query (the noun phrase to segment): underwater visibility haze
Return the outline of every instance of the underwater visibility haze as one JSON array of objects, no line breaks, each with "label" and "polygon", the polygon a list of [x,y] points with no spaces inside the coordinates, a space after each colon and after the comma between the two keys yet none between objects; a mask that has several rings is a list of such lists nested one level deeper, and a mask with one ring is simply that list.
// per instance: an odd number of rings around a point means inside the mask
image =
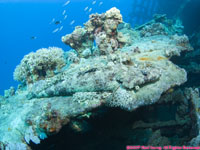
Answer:
[{"label": "underwater visibility haze", "polygon": [[200,149],[200,99],[199,95],[200,81],[199,77],[200,73],[200,0],[194,0],[60,0],[0,0],[0,47],[1,51],[0,60],[0,149],[5,150],[104,150],[112,149],[119,150],[137,149],[133,146],[144,146],[148,149],[164,149],[164,146],[177,146],[184,149],[191,148]]}]

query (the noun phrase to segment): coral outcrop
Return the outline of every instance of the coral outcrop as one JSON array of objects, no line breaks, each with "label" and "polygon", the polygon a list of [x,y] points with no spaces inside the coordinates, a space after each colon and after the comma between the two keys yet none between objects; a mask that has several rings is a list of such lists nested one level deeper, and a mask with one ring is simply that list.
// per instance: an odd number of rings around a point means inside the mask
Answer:
[{"label": "coral outcrop", "polygon": [[83,28],[79,26],[75,29],[73,33],[67,35],[62,37],[62,41],[66,44],[70,46],[77,51],[80,57],[84,57],[83,53],[85,49],[89,49],[92,53],[93,44],[95,43],[98,47],[99,54],[104,55],[112,52],[123,46],[123,45],[127,43],[128,39],[128,37],[124,37],[122,33],[117,31],[117,28],[119,24],[123,22],[122,20],[122,16],[117,8],[114,7],[106,12],[107,13],[99,14],[94,14],[90,15],[90,19],[89,21],[85,23]]},{"label": "coral outcrop", "polygon": [[158,100],[163,92],[167,91],[169,88],[180,85],[187,80],[186,72],[182,69],[170,62],[169,58],[174,55],[179,55],[181,51],[192,49],[189,44],[179,46],[175,40],[166,36],[159,35],[151,38],[148,37],[133,43],[131,46],[122,48],[114,53],[111,53],[106,56],[91,57],[87,59],[82,58],[82,63],[72,65],[60,74],[49,79],[39,81],[30,88],[28,98],[39,98],[63,95],[67,96],[79,92],[94,92],[109,93],[114,97],[106,103],[112,106],[119,106],[125,109],[132,110],[142,105],[152,104]]},{"label": "coral outcrop", "polygon": [[91,36],[86,32],[88,31],[80,26],[77,26],[73,32],[72,34],[68,34],[68,35],[62,37],[62,41],[67,44],[72,48],[76,50],[78,54],[81,54],[84,50],[88,48],[91,49],[92,49],[94,43],[93,41],[93,37],[89,37]]},{"label": "coral outcrop", "polygon": [[49,47],[48,49],[44,48],[38,50],[34,53],[35,52],[32,52],[24,57],[21,62],[20,65],[17,66],[14,72],[14,79],[20,81],[24,83],[32,83],[36,81],[44,79],[48,77],[51,77],[55,75],[55,71],[60,71],[62,67],[64,67],[66,63],[64,56],[64,52],[62,49],[55,47]]},{"label": "coral outcrop", "polygon": [[[64,142],[72,145],[72,149],[78,149],[77,139],[81,140],[83,149],[96,149],[97,145],[101,145],[101,150],[106,145],[110,148],[107,140],[117,143],[115,149],[122,149],[126,144],[146,145],[151,144],[155,145],[166,144],[182,144],[189,143],[192,138],[197,143],[198,139],[196,139],[198,128],[198,89],[186,88],[188,89],[182,90],[178,87],[187,81],[187,75],[186,71],[175,64],[171,60],[173,56],[180,56],[181,52],[191,51],[192,48],[186,35],[180,35],[174,30],[170,30],[174,25],[168,26],[161,23],[155,25],[155,20],[160,20],[158,16],[154,21],[134,30],[127,24],[122,22],[122,17],[118,9],[113,8],[102,14],[92,14],[89,21],[82,27],[76,27],[75,31],[63,37],[62,41],[71,46],[74,50],[66,52],[58,48],[41,49],[34,53],[31,53],[23,58],[20,65],[15,69],[14,78],[24,83],[14,93],[11,88],[4,97],[0,99],[0,146],[4,149],[16,149],[25,150],[31,148],[45,149],[39,143],[43,140],[48,141],[48,137],[53,137],[60,134],[71,137]],[[166,31],[160,32],[160,27],[165,27]],[[91,142],[93,136],[95,135],[96,142]],[[55,149],[59,149],[54,144],[50,145]],[[76,144],[67,140],[76,140]],[[155,26],[159,30],[150,28]],[[88,144],[87,138],[90,139]],[[140,138],[144,135],[143,139]]]},{"label": "coral outcrop", "polygon": [[182,23],[178,18],[176,21],[169,19],[167,19],[166,15],[155,14],[153,20],[150,21],[138,27],[136,27],[136,30],[140,30],[140,34],[142,37],[146,37],[156,35],[172,35],[176,34],[181,35],[183,32],[184,26],[183,28]]}]

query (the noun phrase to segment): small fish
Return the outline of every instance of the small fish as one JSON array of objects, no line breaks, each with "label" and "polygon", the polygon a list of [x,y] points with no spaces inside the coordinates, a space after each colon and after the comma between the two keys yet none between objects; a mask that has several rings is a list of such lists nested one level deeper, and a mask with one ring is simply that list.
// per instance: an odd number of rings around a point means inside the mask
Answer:
[{"label": "small fish", "polygon": [[72,25],[76,22],[75,21],[76,20],[71,21],[70,25]]},{"label": "small fish", "polygon": [[53,18],[51,22],[48,24],[53,24],[51,23],[55,22],[55,18]]},{"label": "small fish", "polygon": [[33,36],[32,35],[31,40],[34,40],[38,37]]},{"label": "small fish", "polygon": [[95,5],[96,4],[96,0],[92,2],[92,5]]},{"label": "small fish", "polygon": [[62,6],[67,6],[70,2],[70,0],[69,0]]},{"label": "small fish", "polygon": [[67,19],[68,15],[65,15],[64,18],[64,20]]},{"label": "small fish", "polygon": [[87,11],[88,9],[88,7],[86,7],[85,6],[84,11]]},{"label": "small fish", "polygon": [[56,21],[55,24],[58,25],[62,23],[61,21]]},{"label": "small fish", "polygon": [[63,28],[63,27],[62,25],[59,29],[60,32]]},{"label": "small fish", "polygon": [[90,12],[92,11],[92,8],[91,8],[87,11]]},{"label": "small fish", "polygon": [[66,11],[65,9],[62,14],[63,15],[65,15]]},{"label": "small fish", "polygon": [[100,6],[104,3],[102,2],[100,2],[99,5]]},{"label": "small fish", "polygon": [[54,33],[55,33],[59,31],[59,28],[56,28],[56,29],[51,32]]}]

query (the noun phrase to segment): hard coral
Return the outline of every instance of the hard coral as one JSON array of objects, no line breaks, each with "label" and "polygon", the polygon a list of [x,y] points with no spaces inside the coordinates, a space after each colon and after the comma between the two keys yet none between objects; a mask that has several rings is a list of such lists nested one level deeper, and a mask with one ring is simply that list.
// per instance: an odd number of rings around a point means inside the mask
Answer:
[{"label": "hard coral", "polygon": [[121,32],[120,35],[117,31],[117,28],[119,24],[123,22],[122,20],[122,16],[117,8],[114,7],[109,10],[105,13],[101,14],[94,14],[90,15],[90,20],[84,24],[84,28],[78,27],[77,26],[73,33],[67,35],[62,37],[62,41],[66,44],[67,44],[73,48],[77,51],[80,57],[84,57],[83,53],[84,49],[92,49],[92,48],[94,41],[95,41],[101,54],[104,55],[112,52],[123,46],[127,42],[128,38],[125,38],[123,34]]},{"label": "hard coral", "polygon": [[12,85],[9,89],[4,91],[4,97],[7,98],[15,95],[15,89]]},{"label": "hard coral", "polygon": [[55,47],[49,47],[48,49],[44,48],[38,50],[34,53],[35,52],[32,52],[25,56],[24,57],[21,61],[20,65],[17,66],[14,72],[14,79],[22,82],[27,84],[32,83],[36,81],[44,79],[48,77],[52,77],[55,73],[54,71],[59,71],[65,64],[64,52],[62,49]]},{"label": "hard coral", "polygon": [[137,29],[135,30],[140,30],[140,33],[141,37],[148,37],[158,35],[172,35],[176,34],[181,35],[183,33],[183,29],[182,22],[180,20],[176,20],[176,22],[170,19],[167,19],[166,15],[164,15],[156,14],[152,20],[146,23],[145,24],[135,28]]},{"label": "hard coral", "polygon": [[66,44],[73,48],[74,49],[81,55],[84,50],[88,48],[90,48],[90,50],[93,46],[93,39],[94,41],[93,37],[90,37],[90,36],[85,29],[79,26],[77,26],[73,32],[72,34],[68,34],[68,35],[62,37],[62,41]]},{"label": "hard coral", "polygon": [[160,23],[153,23],[153,24],[145,26],[141,31],[140,33],[142,37],[147,37],[157,35],[167,35],[167,32],[165,28],[164,24]]}]

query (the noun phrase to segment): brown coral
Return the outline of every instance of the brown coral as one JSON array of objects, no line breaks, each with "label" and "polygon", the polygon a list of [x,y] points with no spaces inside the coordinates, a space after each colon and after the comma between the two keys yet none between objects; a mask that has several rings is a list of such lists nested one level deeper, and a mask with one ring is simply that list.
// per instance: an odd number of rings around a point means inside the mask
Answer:
[{"label": "brown coral", "polygon": [[93,39],[94,41],[93,37],[91,37],[85,29],[79,26],[77,26],[73,32],[74,33],[68,34],[67,35],[62,37],[62,42],[63,42],[68,45],[74,49],[79,53],[77,54],[81,54],[85,49],[89,48],[91,49],[93,45]]},{"label": "brown coral", "polygon": [[92,49],[93,43],[95,41],[101,54],[104,55],[112,52],[116,50],[120,47],[121,48],[127,41],[127,37],[126,39],[122,33],[118,34],[117,29],[118,25],[123,22],[122,20],[122,16],[117,8],[113,7],[105,13],[101,14],[94,14],[90,15],[90,20],[84,24],[84,28],[80,27],[76,27],[76,28],[73,33],[67,35],[62,37],[62,41],[66,44],[70,46],[77,51],[80,57],[83,57],[82,52],[86,49]]}]

